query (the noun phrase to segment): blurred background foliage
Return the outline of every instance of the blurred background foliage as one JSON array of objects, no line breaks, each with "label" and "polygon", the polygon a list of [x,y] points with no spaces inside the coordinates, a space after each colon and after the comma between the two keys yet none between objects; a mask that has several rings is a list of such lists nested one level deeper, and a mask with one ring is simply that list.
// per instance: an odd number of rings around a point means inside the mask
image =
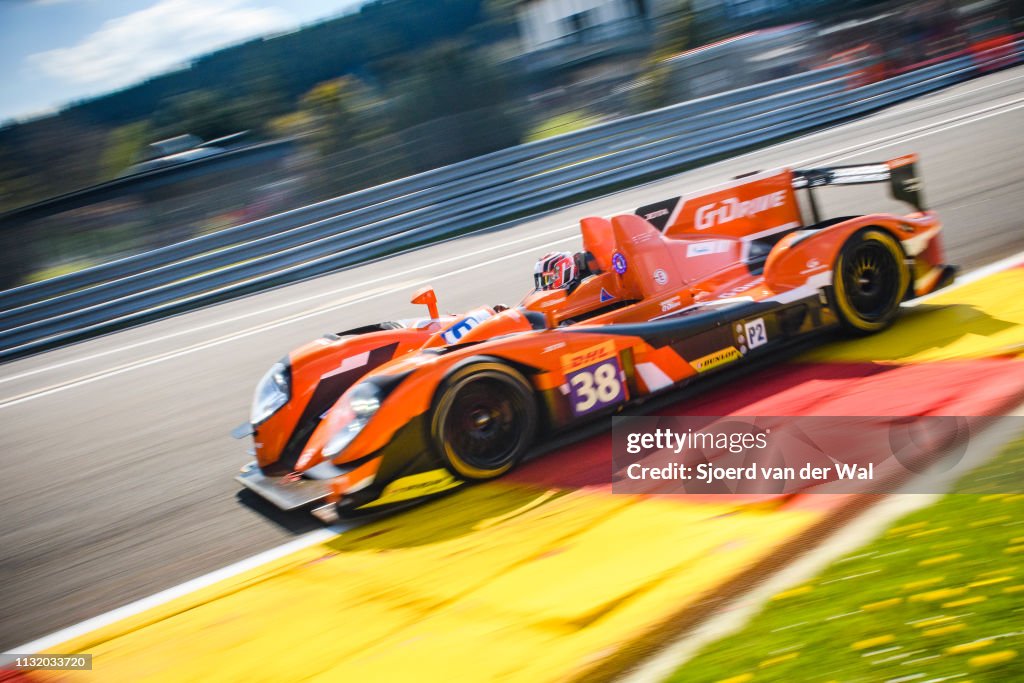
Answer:
[{"label": "blurred background foliage", "polygon": [[[287,33],[252,40],[198,57],[185,67],[108,94],[72,104],[51,115],[0,124],[0,247],[18,256],[0,260],[0,287],[150,248],[529,141],[569,132],[595,123],[826,64],[832,53],[861,41],[893,51],[904,49],[906,34],[874,35],[854,30],[815,46],[813,35],[823,27],[858,17],[913,14],[926,6],[932,16],[952,17],[959,6],[979,6],[979,0],[851,0],[841,4],[820,0],[588,0],[582,4],[551,0],[372,0],[350,13]],[[22,209],[69,193],[229,151],[253,149],[276,145],[256,162],[171,189],[105,194],[104,200],[25,215]],[[750,55],[789,50],[797,55],[773,71],[754,72],[735,49],[730,66],[710,68],[719,40],[745,34]],[[1020,31],[1024,0],[980,0],[980,4],[993,5]],[[767,42],[780,26],[801,33],[788,44]],[[922,44],[938,44],[908,20],[902,30]],[[550,19],[567,8],[588,9]],[[745,74],[746,81],[733,81],[728,72]]]},{"label": "blurred background foliage", "polygon": [[[517,2],[513,0],[374,0],[351,13],[291,33],[253,40],[199,57],[190,66],[100,97],[72,104],[53,116],[22,122],[11,122],[0,128],[0,211],[114,178],[142,156],[147,143],[187,133],[209,140],[247,129],[258,139],[290,134],[307,136],[310,150],[332,162],[350,144],[371,145],[374,158],[403,154],[390,148],[398,131],[411,131],[401,137],[406,149],[433,140],[438,132],[450,134],[451,150],[427,149],[421,161],[406,158],[395,170],[420,169],[515,144],[545,116],[526,110],[524,75],[513,60],[502,60],[502,45],[517,40]],[[678,0],[669,19],[657,28],[659,54],[689,47],[692,17],[688,2]],[[548,85],[538,76],[533,89]]]}]

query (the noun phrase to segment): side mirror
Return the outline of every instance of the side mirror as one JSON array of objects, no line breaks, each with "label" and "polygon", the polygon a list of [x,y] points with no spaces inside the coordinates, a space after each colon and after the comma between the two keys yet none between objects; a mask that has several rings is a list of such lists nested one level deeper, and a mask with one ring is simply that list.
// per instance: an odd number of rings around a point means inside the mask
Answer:
[{"label": "side mirror", "polygon": [[439,318],[436,293],[430,285],[417,291],[411,300],[411,304],[422,304],[427,306],[430,318],[435,319]]}]

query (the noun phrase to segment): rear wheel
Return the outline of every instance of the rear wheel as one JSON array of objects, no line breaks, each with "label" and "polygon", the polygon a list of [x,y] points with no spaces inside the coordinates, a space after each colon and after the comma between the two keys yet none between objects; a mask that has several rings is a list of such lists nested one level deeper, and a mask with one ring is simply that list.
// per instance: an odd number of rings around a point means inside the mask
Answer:
[{"label": "rear wheel", "polygon": [[909,272],[904,262],[903,252],[897,240],[890,234],[880,229],[867,229],[854,234],[841,249],[834,271],[833,289],[836,309],[842,326],[848,331],[860,335],[869,334],[882,330],[892,323],[909,284]]},{"label": "rear wheel", "polygon": [[431,435],[434,447],[445,464],[454,474],[469,480],[487,480],[500,476],[512,468],[525,454],[532,442],[537,426],[537,410],[531,386],[520,373],[498,362],[479,362],[460,369],[448,378],[439,392],[431,423]]}]

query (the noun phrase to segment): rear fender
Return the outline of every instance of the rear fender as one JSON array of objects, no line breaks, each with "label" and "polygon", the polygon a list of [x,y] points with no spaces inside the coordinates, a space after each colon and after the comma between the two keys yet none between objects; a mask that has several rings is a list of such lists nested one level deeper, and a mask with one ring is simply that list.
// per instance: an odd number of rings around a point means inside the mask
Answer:
[{"label": "rear fender", "polygon": [[878,214],[862,216],[828,226],[817,230],[811,229],[791,233],[778,242],[769,255],[764,268],[765,283],[773,292],[782,293],[809,287],[820,289],[831,284],[833,267],[844,244],[855,232],[868,227],[878,228],[891,234],[900,242],[910,262],[917,253],[923,253],[933,242],[937,243],[939,223],[931,212],[904,217],[886,214]]}]

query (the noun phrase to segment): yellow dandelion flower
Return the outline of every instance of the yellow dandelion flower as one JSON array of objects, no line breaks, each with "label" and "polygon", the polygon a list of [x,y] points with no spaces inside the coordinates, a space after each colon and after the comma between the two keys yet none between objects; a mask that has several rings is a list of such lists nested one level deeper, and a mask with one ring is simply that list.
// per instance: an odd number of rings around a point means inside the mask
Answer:
[{"label": "yellow dandelion flower", "polygon": [[1002,583],[1013,580],[1013,577],[1009,576],[1002,576],[985,579],[972,582],[968,584],[968,588],[973,588]]},{"label": "yellow dandelion flower", "polygon": [[748,672],[734,676],[718,681],[717,683],[746,683],[754,678],[753,674]]},{"label": "yellow dandelion flower", "polygon": [[910,596],[909,600],[916,602],[931,602],[960,596],[967,592],[967,588],[962,587],[958,588],[947,588],[915,594]]},{"label": "yellow dandelion flower", "polygon": [[1011,566],[979,573],[978,572],[977,577],[981,578],[982,577],[987,577],[1006,574],[1011,574],[1019,570],[1019,568],[1017,565]]},{"label": "yellow dandelion flower", "polygon": [[1016,585],[1003,588],[1003,592],[1011,594],[1020,592],[1024,591],[1024,585]]},{"label": "yellow dandelion flower", "polygon": [[932,529],[928,529],[912,533],[908,535],[908,538],[918,538],[928,536],[947,531],[951,528],[947,526]]},{"label": "yellow dandelion flower", "polygon": [[982,602],[988,599],[984,596],[975,596],[942,604],[942,608],[953,608],[965,606]]},{"label": "yellow dandelion flower", "polygon": [[887,534],[894,535],[922,528],[922,527],[927,526],[928,522],[926,521],[922,521],[889,529]]},{"label": "yellow dandelion flower", "polygon": [[887,644],[895,641],[895,637],[890,634],[883,635],[858,641],[851,644],[851,649],[858,650],[862,650]]},{"label": "yellow dandelion flower", "polygon": [[944,563],[959,559],[962,557],[962,553],[951,553],[949,554],[924,559],[917,562],[918,566],[930,566]]},{"label": "yellow dandelion flower", "polygon": [[903,600],[900,596],[863,605],[861,609],[867,611],[871,611],[885,609],[901,604]]},{"label": "yellow dandelion flower", "polygon": [[975,528],[993,525],[1009,521],[1013,519],[1010,515],[1001,515],[993,517],[975,521],[969,524],[970,527]]},{"label": "yellow dandelion flower", "polygon": [[1024,553],[1024,545],[1018,545],[1016,546],[1012,546],[1004,549],[1004,554],[1017,554]]},{"label": "yellow dandelion flower", "polygon": [[910,582],[903,585],[903,590],[915,590],[921,588],[923,588],[940,583],[944,581],[946,577],[944,576],[939,576]]},{"label": "yellow dandelion flower", "polygon": [[995,641],[991,639],[982,639],[949,647],[945,649],[945,654],[958,654],[975,651],[992,645]]},{"label": "yellow dandelion flower", "polygon": [[772,597],[772,600],[780,600],[808,593],[813,590],[811,586],[806,585],[802,586],[799,586],[795,588],[780,592]]},{"label": "yellow dandelion flower", "polygon": [[965,624],[959,623],[957,624],[950,624],[938,628],[926,630],[922,632],[922,635],[929,637],[936,637],[960,631],[966,628]]},{"label": "yellow dandelion flower", "polygon": [[1016,651],[1012,650],[1004,650],[973,657],[968,660],[968,664],[973,667],[984,667],[991,666],[1007,662],[1013,660],[1017,655]]},{"label": "yellow dandelion flower", "polygon": [[781,663],[795,659],[799,656],[799,652],[790,652],[778,656],[767,659],[759,663],[759,668],[766,668]]},{"label": "yellow dandelion flower", "polygon": [[953,616],[941,616],[919,621],[912,625],[916,628],[927,628],[941,624],[947,623],[955,620],[959,617]]}]

